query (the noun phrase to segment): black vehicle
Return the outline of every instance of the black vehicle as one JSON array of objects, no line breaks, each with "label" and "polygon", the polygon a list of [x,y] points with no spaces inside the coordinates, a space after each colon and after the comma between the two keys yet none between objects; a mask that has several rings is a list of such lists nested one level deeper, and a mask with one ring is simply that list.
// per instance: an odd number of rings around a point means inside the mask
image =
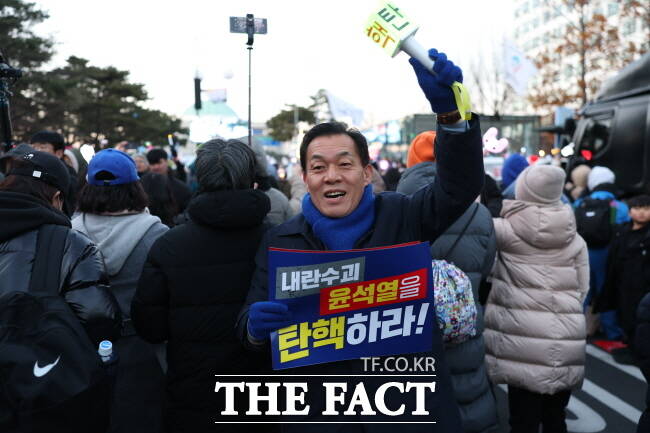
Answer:
[{"label": "black vehicle", "polygon": [[575,153],[569,162],[568,170],[584,160],[583,151],[588,151],[591,158],[589,162],[591,166],[599,165],[609,167],[616,175],[616,183],[626,197],[643,192],[650,193],[650,52],[623,69],[615,76],[604,83],[595,100],[581,109],[573,138],[575,145]]}]

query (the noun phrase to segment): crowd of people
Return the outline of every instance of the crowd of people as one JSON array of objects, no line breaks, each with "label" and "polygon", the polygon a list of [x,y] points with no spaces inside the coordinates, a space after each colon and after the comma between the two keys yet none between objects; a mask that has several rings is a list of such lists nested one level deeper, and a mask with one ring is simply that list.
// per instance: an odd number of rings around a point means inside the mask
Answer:
[{"label": "crowd of people", "polygon": [[[477,310],[476,334],[459,344],[445,344],[437,381],[453,391],[459,413],[432,413],[439,431],[488,432],[499,425],[493,385],[507,384],[511,432],[566,432],[565,411],[572,391],[580,388],[585,374],[585,345],[590,337],[611,348],[617,362],[638,364],[649,379],[650,375],[650,195],[638,195],[621,200],[612,170],[580,164],[567,171],[543,160],[532,165],[517,152],[505,160],[500,181],[485,174],[479,118],[459,119],[450,83],[462,80],[462,71],[443,54],[431,49],[436,77],[411,58],[418,82],[439,120],[437,129],[419,134],[409,147],[405,168],[393,167],[382,173],[371,163],[365,138],[356,130],[334,121],[314,126],[302,139],[299,163],[287,178],[279,178],[260,146],[250,147],[238,140],[215,139],[201,144],[190,170],[160,147],[143,154],[128,155],[118,146],[99,151],[88,163],[66,147],[60,133],[42,131],[0,157],[0,294],[30,291],[33,268],[44,226],[65,227],[58,292],[82,324],[92,345],[110,339],[119,358],[105,414],[98,414],[92,399],[107,391],[97,385],[74,404],[68,402],[55,410],[75,412],[74,421],[44,412],[49,431],[170,432],[243,431],[236,423],[215,425],[217,402],[213,379],[220,374],[270,374],[269,335],[293,322],[287,306],[268,300],[268,247],[305,250],[342,250],[388,246],[414,241],[430,241],[431,259],[451,262],[468,276]],[[355,376],[364,373],[360,359],[302,367],[299,374]],[[382,425],[346,425],[347,418],[315,415],[310,422],[339,421],[341,426],[323,425],[312,431],[389,431]],[[0,431],[21,432],[28,422],[11,407],[0,405]],[[650,412],[644,411],[638,432],[650,432]],[[310,426],[285,424],[282,431],[307,431]],[[422,432],[422,425],[403,424],[400,430]],[[315,409],[325,404],[316,397],[309,402]],[[274,431],[274,426],[260,424],[257,431]]]}]

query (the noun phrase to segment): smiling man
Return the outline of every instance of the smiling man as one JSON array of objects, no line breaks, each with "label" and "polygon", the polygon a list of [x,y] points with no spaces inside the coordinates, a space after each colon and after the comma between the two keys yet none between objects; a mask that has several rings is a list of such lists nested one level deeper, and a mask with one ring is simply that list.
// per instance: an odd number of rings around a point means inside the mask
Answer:
[{"label": "smiling man", "polygon": [[[301,165],[308,192],[302,202],[302,213],[287,222],[268,231],[258,251],[255,272],[246,305],[240,314],[237,327],[242,341],[250,349],[267,350],[270,332],[288,325],[292,315],[285,305],[269,301],[267,252],[269,247],[305,250],[338,250],[387,246],[414,241],[433,241],[451,225],[480,193],[483,182],[482,142],[479,124],[476,115],[470,122],[461,121],[450,86],[453,81],[462,82],[462,71],[442,53],[430,49],[429,55],[434,62],[435,77],[415,59],[410,60],[421,88],[438,116],[436,151],[439,176],[435,182],[409,196],[391,192],[374,195],[370,184],[372,173],[366,140],[360,132],[337,122],[318,124],[305,134],[300,150]],[[302,367],[285,372],[315,375],[344,374],[352,377],[364,373],[361,360],[350,360]],[[460,431],[458,415],[454,413],[433,413],[437,423],[430,427],[414,424],[401,426],[402,431]],[[320,425],[316,431],[358,432],[387,431],[381,424],[350,424],[344,427]],[[442,389],[451,389],[444,359],[436,359],[438,385]],[[317,407],[323,404],[310,394],[310,404],[316,414],[321,412]],[[349,418],[310,418],[313,423],[321,420],[350,422]],[[439,412],[443,411],[439,402],[446,397],[444,391],[434,396]],[[283,431],[291,431],[292,424],[283,425]],[[305,425],[299,425],[296,431],[304,431]]]}]

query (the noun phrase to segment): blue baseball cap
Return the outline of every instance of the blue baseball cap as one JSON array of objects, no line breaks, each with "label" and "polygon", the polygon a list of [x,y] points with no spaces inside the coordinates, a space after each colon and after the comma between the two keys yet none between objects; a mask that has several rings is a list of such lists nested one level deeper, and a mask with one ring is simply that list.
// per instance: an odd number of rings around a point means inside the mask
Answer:
[{"label": "blue baseball cap", "polygon": [[103,150],[94,155],[88,165],[87,178],[88,184],[96,186],[120,185],[137,181],[140,179],[137,173],[135,161],[129,155],[121,151],[112,148]]}]

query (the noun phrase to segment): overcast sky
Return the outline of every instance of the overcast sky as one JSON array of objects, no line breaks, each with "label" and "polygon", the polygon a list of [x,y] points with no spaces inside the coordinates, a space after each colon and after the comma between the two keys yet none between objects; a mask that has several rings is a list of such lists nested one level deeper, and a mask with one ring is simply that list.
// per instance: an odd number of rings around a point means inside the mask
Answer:
[{"label": "overcast sky", "polygon": [[[247,87],[248,67],[245,34],[229,34],[229,16],[244,16],[248,13],[268,19],[268,35],[256,35],[253,53],[253,121],[262,122],[276,114],[288,104],[308,105],[310,96],[322,87],[364,110],[368,120],[379,122],[431,109],[421,94],[406,55],[402,53],[392,60],[371,42],[363,33],[365,21],[378,4],[376,0],[267,0],[159,1],[37,0],[37,4],[50,14],[50,18],[36,29],[39,33],[53,36],[57,53],[51,66],[61,66],[70,54],[90,59],[92,65],[114,67],[130,71],[132,81],[143,83],[151,99],[148,106],[179,115],[193,104],[193,77],[197,69],[203,77],[203,88],[227,88],[229,104],[242,119],[247,117]],[[499,42],[512,24],[512,0],[482,0],[448,1],[400,0],[393,3],[421,26],[416,38],[423,46],[439,48],[462,67],[469,69],[469,61]],[[225,74],[232,71],[232,79],[226,80]]]}]

